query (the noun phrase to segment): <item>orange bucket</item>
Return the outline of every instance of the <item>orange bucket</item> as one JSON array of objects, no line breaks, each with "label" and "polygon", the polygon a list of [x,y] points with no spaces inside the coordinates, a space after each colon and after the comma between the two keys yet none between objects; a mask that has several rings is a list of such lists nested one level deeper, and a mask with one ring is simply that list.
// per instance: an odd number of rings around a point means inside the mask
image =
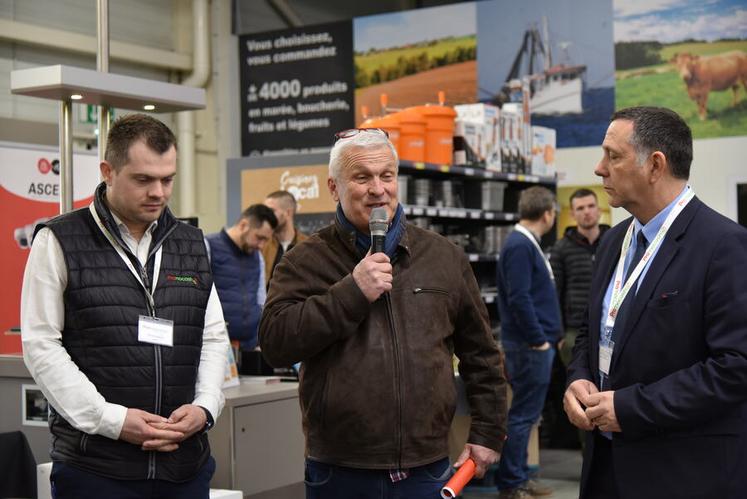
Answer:
[{"label": "orange bucket", "polygon": [[425,161],[426,122],[422,115],[412,108],[408,108],[395,114],[399,121],[400,128],[399,147],[398,151],[401,159],[416,162],[421,162]]},{"label": "orange bucket", "polygon": [[399,156],[400,126],[398,115],[391,114],[381,117],[369,118],[360,125],[360,128],[380,128],[386,130],[389,135],[389,141],[392,143]]},{"label": "orange bucket", "polygon": [[453,156],[453,139],[455,124],[456,111],[450,107],[439,105],[427,105],[411,108],[423,117],[426,123],[425,136],[425,161],[429,163],[442,164],[451,164]]}]

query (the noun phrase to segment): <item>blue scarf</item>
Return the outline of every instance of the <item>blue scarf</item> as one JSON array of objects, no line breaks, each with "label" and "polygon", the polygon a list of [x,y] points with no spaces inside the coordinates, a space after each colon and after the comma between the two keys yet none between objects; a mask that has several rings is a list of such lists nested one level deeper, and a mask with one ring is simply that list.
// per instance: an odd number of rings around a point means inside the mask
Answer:
[{"label": "blue scarf", "polygon": [[[392,259],[393,259],[402,236],[405,230],[406,218],[401,204],[398,204],[397,209],[391,222],[385,238],[385,253]],[[338,204],[336,214],[337,220],[346,232],[354,232],[356,247],[362,255],[365,255],[371,247],[371,238],[369,234],[362,233],[351,224],[343,212],[340,204]]]}]

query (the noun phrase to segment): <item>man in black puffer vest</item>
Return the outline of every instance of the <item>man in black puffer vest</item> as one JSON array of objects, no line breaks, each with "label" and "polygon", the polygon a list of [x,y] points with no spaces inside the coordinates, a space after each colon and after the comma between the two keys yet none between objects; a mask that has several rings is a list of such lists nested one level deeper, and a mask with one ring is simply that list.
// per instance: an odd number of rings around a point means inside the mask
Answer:
[{"label": "man in black puffer vest", "polygon": [[202,232],[175,219],[167,207],[176,173],[176,139],[166,125],[148,116],[139,113],[118,119],[110,129],[105,159],[100,165],[103,181],[96,190],[92,204],[38,225],[24,276],[21,310],[24,361],[52,407],[50,418],[52,470],[52,489],[56,499],[88,497],[174,497],[207,498],[215,463],[210,454],[206,432],[218,416],[225,400],[221,390],[228,346],[222,312],[213,283]]}]

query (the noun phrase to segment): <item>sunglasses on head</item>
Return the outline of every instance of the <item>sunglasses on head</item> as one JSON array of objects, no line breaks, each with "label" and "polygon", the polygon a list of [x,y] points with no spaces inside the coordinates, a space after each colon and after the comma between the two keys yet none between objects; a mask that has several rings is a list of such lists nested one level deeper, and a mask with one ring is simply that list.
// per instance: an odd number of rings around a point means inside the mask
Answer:
[{"label": "sunglasses on head", "polygon": [[389,135],[387,131],[383,129],[379,128],[354,128],[350,129],[347,129],[339,132],[334,135],[335,142],[340,141],[338,140],[354,137],[360,133],[367,132],[382,134],[388,139]]}]

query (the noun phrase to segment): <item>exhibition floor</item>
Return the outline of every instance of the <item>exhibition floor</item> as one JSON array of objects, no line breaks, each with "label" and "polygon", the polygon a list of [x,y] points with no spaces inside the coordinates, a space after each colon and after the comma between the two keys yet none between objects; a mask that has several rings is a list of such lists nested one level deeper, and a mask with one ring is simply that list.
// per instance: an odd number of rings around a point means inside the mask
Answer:
[{"label": "exhibition floor", "polygon": [[[555,490],[552,496],[545,496],[549,499],[578,499],[579,483],[582,459],[580,450],[541,449],[540,454],[540,461],[541,465],[539,475],[542,482]],[[494,488],[478,488],[472,487],[461,496],[464,499],[481,499],[496,498],[498,495]]]}]

